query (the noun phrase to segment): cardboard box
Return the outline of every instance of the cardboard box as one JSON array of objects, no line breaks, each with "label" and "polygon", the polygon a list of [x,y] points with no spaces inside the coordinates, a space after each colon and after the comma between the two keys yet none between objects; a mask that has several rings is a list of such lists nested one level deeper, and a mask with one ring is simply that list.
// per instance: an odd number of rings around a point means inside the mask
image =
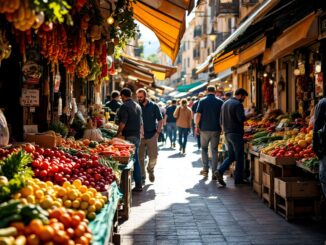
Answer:
[{"label": "cardboard box", "polygon": [[300,198],[319,197],[321,196],[321,192],[320,187],[317,182],[318,181],[313,180],[309,180],[299,177],[282,177],[278,178],[274,178],[274,192],[280,196],[284,198]]},{"label": "cardboard box", "polygon": [[37,145],[47,148],[51,148],[56,146],[56,136],[47,134],[25,134],[26,138],[25,141],[27,142],[34,143]]}]

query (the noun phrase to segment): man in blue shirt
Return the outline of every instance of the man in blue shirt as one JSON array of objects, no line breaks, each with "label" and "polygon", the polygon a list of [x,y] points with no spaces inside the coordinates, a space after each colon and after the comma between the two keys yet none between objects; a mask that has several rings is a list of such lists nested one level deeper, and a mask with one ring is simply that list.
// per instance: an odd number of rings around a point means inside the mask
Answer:
[{"label": "man in blue shirt", "polygon": [[177,134],[176,119],[173,115],[177,107],[176,104],[176,99],[172,100],[172,104],[166,109],[165,120],[167,124],[167,134],[170,140],[171,145],[171,149],[173,147],[175,147],[176,138]]},{"label": "man in blue shirt", "polygon": [[202,151],[202,156],[203,168],[200,173],[201,174],[206,177],[208,177],[209,164],[208,152],[208,148],[209,142],[211,146],[212,158],[212,179],[216,181],[216,177],[214,174],[216,171],[218,163],[218,147],[220,136],[221,131],[220,120],[220,114],[223,101],[216,97],[215,94],[216,91],[214,86],[207,86],[207,96],[200,100],[197,110],[196,115],[196,134],[200,135]]},{"label": "man in blue shirt", "polygon": [[163,119],[162,115],[158,106],[147,98],[147,91],[144,89],[138,89],[137,92],[137,97],[142,109],[142,113],[144,134],[140,144],[139,153],[139,159],[142,171],[142,176],[144,181],[146,179],[145,162],[145,156],[147,152],[149,159],[148,165],[147,167],[147,171],[149,175],[149,179],[151,182],[155,182],[154,170],[157,160],[158,152],[158,148],[157,144],[159,135],[160,135],[163,124]]},{"label": "man in blue shirt", "polygon": [[138,103],[137,103],[131,99],[132,93],[129,88],[125,88],[121,90],[121,96],[123,104],[117,114],[117,117],[119,122],[119,126],[117,136],[123,136],[129,141],[135,145],[134,162],[134,168],[133,175],[135,182],[135,188],[132,190],[138,192],[142,191],[141,169],[140,167],[138,154],[142,127],[142,112],[141,108]]},{"label": "man in blue shirt", "polygon": [[243,179],[244,157],[244,142],[243,138],[244,132],[244,123],[246,119],[243,104],[242,104],[248,95],[247,91],[242,88],[238,88],[235,93],[235,97],[230,98],[224,103],[222,107],[221,118],[221,122],[225,136],[228,148],[228,152],[229,156],[224,161],[216,173],[217,178],[220,184],[224,186],[226,185],[223,179],[223,175],[224,173],[232,163],[234,161],[236,161],[236,167],[234,180],[236,184],[241,184],[245,183]]}]

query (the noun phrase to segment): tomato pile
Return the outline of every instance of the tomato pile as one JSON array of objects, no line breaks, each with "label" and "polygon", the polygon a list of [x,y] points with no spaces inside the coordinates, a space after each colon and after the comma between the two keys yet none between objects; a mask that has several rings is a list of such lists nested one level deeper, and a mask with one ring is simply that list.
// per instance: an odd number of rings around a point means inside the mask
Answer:
[{"label": "tomato pile", "polygon": [[303,158],[315,157],[315,154],[312,149],[312,146],[309,146],[305,149],[301,148],[300,146],[296,146],[291,143],[290,143],[286,145],[288,146],[279,147],[275,147],[275,149],[274,150],[270,152],[270,155],[274,157],[288,157]]},{"label": "tomato pile", "polygon": [[31,149],[24,149],[33,155],[32,167],[36,177],[43,181],[50,181],[61,186],[65,181],[72,182],[76,179],[79,179],[85,186],[94,188],[98,191],[102,192],[106,191],[106,186],[111,184],[116,178],[111,168],[104,166],[99,163],[99,157],[96,155],[90,155],[86,153],[78,152],[76,156],[73,156],[61,150],[55,148],[53,149],[45,149],[38,147]]}]

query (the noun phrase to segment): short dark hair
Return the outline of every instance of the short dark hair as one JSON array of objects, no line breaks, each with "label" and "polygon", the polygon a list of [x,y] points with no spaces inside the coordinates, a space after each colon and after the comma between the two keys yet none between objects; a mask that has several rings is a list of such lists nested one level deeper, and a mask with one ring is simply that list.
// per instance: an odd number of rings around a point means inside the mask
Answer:
[{"label": "short dark hair", "polygon": [[211,92],[215,93],[216,91],[216,90],[215,86],[211,85],[207,87],[207,91],[210,92]]},{"label": "short dark hair", "polygon": [[113,91],[112,91],[111,95],[112,99],[114,99],[120,96],[120,92],[115,90]]},{"label": "short dark hair", "polygon": [[231,97],[232,97],[233,93],[234,92],[228,92],[224,94],[226,95],[224,96]]},{"label": "short dark hair", "polygon": [[126,97],[131,97],[132,96],[132,92],[131,89],[127,88],[123,88],[120,93],[122,95]]},{"label": "short dark hair", "polygon": [[142,93],[146,96],[144,97],[147,97],[147,91],[143,88],[141,88],[137,90],[136,93]]},{"label": "short dark hair", "polygon": [[176,104],[177,103],[176,99],[173,99],[172,102],[172,104]]},{"label": "short dark hair", "polygon": [[235,92],[236,97],[237,95],[248,96],[248,92],[244,89],[242,88],[238,88]]}]

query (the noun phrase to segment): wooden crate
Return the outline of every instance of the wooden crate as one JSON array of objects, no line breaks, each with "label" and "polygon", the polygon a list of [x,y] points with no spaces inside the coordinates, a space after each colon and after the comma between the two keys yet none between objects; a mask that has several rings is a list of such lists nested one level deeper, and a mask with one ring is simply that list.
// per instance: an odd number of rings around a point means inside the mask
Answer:
[{"label": "wooden crate", "polygon": [[283,157],[277,158],[279,157],[274,157],[261,153],[260,156],[260,161],[269,163],[275,165],[295,165],[298,158],[288,157]]},{"label": "wooden crate", "polygon": [[309,180],[304,178],[298,177],[281,177],[279,178],[275,178],[274,183],[274,192],[280,196],[284,198],[298,198],[319,197],[321,196],[321,192],[320,187],[317,182],[318,181],[313,180]]},{"label": "wooden crate", "polygon": [[254,181],[253,184],[253,190],[258,196],[259,197],[261,198],[262,196],[262,184],[260,184]]},{"label": "wooden crate", "polygon": [[320,209],[320,200],[317,198],[284,198],[275,193],[274,196],[274,204],[275,212],[282,216],[287,220],[291,220],[297,218],[310,217],[314,216],[315,217],[320,217],[321,214]]},{"label": "wooden crate", "polygon": [[262,200],[267,203],[267,204],[269,208],[273,208],[274,200],[273,183],[273,181],[271,175],[264,172],[263,171],[262,178]]},{"label": "wooden crate", "polygon": [[120,189],[123,195],[121,205],[121,210],[119,213],[120,216],[122,220],[128,220],[131,208],[132,200],[132,169],[126,169],[122,171],[120,185]]},{"label": "wooden crate", "polygon": [[260,162],[258,157],[254,157],[254,163],[253,161],[254,167],[253,165],[253,170],[254,174],[253,172],[254,182],[255,182],[261,185],[262,183],[262,165],[264,165]]}]

